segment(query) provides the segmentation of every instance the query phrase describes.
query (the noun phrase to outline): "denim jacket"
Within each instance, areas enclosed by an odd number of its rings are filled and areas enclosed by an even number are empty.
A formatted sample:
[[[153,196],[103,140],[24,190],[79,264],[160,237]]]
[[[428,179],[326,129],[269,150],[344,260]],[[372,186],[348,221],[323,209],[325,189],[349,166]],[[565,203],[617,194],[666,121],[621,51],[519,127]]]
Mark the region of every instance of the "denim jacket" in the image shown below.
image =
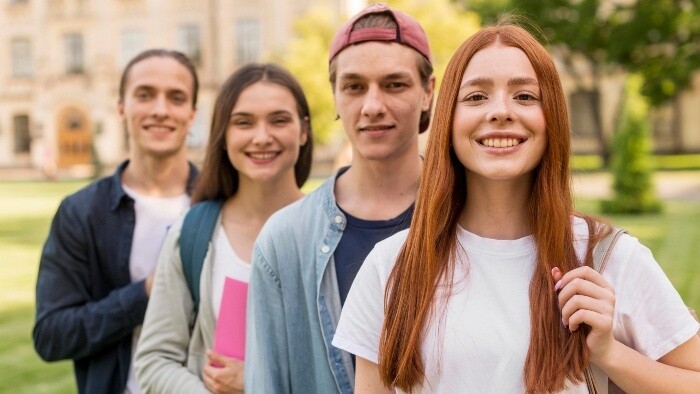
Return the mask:
[[[269,219],[260,233],[253,250],[248,302],[245,380],[247,393],[352,393],[354,386],[354,370],[350,354],[331,345],[340,315],[341,305],[333,259],[333,255],[345,229],[346,218],[337,206],[333,188],[339,172],[306,197],[280,210]]]
[[[148,300],[143,281],[131,283],[129,261],[135,222],[134,200],[125,193],[121,185],[121,176],[129,161],[121,164],[113,175],[100,179],[66,198],[61,203],[53,219],[48,237],[42,252],[36,287],[36,318],[33,330],[33,338],[36,351],[46,361],[73,359],[78,391],[82,393],[123,393],[127,381],[131,358],[133,329],[142,323]],[[198,171],[191,163],[187,188],[190,194]]]

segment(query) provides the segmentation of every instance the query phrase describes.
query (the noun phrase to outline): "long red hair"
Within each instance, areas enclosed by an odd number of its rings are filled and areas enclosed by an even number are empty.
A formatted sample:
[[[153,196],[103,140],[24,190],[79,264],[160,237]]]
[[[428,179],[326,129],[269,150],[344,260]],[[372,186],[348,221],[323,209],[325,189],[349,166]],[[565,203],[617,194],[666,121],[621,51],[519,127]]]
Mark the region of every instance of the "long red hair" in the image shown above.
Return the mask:
[[[467,64],[476,52],[497,42],[521,49],[531,62],[538,78],[547,133],[547,146],[540,163],[534,171],[533,189],[528,203],[530,221],[537,250],[537,264],[530,285],[530,343],[524,368],[524,384],[527,392],[550,392],[564,389],[566,380],[582,381],[589,357],[585,341],[587,330],[581,328],[572,334],[563,327],[550,272],[555,265],[565,272],[580,266],[574,248],[571,221],[574,214],[569,173],[570,131],[565,96],[553,60],[545,48],[527,30],[512,24],[503,24],[482,29],[471,37],[459,48],[447,67],[437,100],[415,211],[406,242],[399,254],[385,291],[385,319],[380,339],[379,360],[380,377],[386,386],[409,391],[423,380],[424,372],[420,349],[425,329],[433,312],[437,284],[449,284],[455,262],[456,226],[467,199],[465,168],[456,157],[451,142],[451,131],[460,83]],[[597,226],[592,218],[586,217],[592,238],[583,263],[590,266],[592,245],[602,236],[602,226]]]

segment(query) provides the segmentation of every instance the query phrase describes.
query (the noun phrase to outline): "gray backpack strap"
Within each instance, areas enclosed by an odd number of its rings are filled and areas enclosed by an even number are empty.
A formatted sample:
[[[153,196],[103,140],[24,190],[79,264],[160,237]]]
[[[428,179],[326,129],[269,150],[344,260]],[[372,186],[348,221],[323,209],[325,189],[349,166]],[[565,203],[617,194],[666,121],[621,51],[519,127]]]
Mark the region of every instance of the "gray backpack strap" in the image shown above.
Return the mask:
[[[613,249],[620,236],[627,233],[627,231],[621,228],[613,227],[611,233],[600,240],[593,249],[593,258],[594,268],[597,272],[602,273],[606,266]]]

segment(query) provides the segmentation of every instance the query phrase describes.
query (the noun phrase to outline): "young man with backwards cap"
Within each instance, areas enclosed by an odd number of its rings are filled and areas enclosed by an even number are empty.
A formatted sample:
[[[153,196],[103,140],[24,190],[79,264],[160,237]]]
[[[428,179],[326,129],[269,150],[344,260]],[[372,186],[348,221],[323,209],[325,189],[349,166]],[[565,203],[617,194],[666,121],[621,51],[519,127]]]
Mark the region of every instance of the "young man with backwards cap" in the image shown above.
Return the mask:
[[[409,226],[421,171],[421,161],[418,151],[418,133],[427,130],[434,87],[430,52],[427,38],[419,23],[409,16],[384,4],[375,4],[366,8],[339,29],[331,45],[329,60],[329,72],[337,111],[353,150],[352,166],[341,169],[317,190],[271,217],[260,234],[254,248],[248,303],[246,367],[246,392],[352,393],[354,387],[354,361],[349,354],[331,345],[342,306],[356,273],[374,244]]]

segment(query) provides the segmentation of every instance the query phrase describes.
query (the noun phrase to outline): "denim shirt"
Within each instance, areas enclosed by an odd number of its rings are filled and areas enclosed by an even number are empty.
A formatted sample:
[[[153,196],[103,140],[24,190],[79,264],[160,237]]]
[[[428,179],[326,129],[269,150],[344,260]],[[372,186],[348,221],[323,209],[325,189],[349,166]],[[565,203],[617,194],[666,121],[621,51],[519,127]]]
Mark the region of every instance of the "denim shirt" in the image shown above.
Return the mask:
[[[33,336],[36,352],[46,361],[73,359],[79,393],[123,393],[127,380],[131,359],[133,329],[142,323],[148,300],[143,281],[131,283],[129,261],[135,221],[134,201],[124,191],[121,185],[121,176],[129,161],[121,164],[113,175],[101,179],[63,199],[53,219],[48,237],[42,252],[36,288],[36,315]],[[194,166],[190,164],[187,192],[190,193],[198,172]]]
[[[264,226],[253,249],[251,275],[248,294],[245,382],[247,393],[352,393],[354,386],[354,371],[350,354],[331,345],[340,315],[341,305],[333,259],[333,255],[345,229],[346,219],[337,206],[333,188],[340,171],[311,194],[275,213]]]

